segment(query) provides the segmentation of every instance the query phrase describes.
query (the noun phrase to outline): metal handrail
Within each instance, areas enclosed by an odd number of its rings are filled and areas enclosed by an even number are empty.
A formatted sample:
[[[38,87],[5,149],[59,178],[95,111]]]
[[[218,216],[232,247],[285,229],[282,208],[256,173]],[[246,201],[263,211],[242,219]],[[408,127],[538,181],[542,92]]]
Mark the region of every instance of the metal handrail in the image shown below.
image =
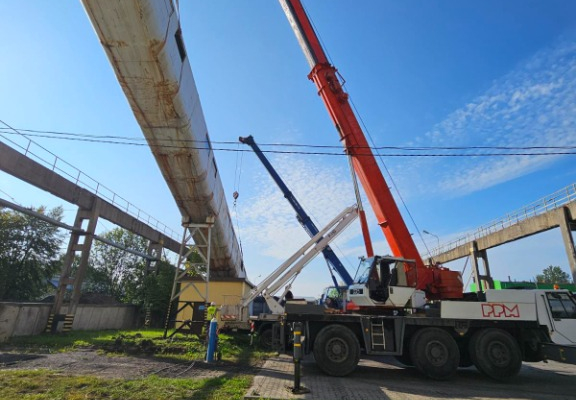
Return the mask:
[[[0,137],[12,144],[12,147],[16,149],[26,156],[36,161],[79,186],[108,201],[136,219],[154,228],[165,235],[177,241],[180,240],[179,235],[171,228],[157,219],[153,217],[107,187],[64,160],[18,131],[14,129],[10,128],[21,138],[25,140],[24,144],[19,143],[1,134]]]
[[[459,238],[443,244],[432,250],[431,253],[437,255],[451,250],[459,246],[504,229],[519,223],[523,221],[561,207],[571,202],[576,201],[576,182],[564,188],[527,205],[520,209],[509,213],[505,216],[490,222],[479,227],[475,230],[466,234]]]

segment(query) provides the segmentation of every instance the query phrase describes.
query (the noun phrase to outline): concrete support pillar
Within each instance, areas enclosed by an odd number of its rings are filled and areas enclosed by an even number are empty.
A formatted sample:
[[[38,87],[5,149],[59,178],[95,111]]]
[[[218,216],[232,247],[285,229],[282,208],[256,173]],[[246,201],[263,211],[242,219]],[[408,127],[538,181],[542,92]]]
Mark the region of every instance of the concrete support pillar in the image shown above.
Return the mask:
[[[477,292],[482,292],[488,289],[494,288],[493,279],[492,279],[489,267],[487,252],[486,250],[478,250],[478,246],[476,241],[471,242],[470,254],[472,270],[474,275],[474,280],[477,286]],[[478,260],[481,259],[484,269],[484,274],[481,273]]]
[[[89,256],[98,220],[100,204],[101,200],[97,199],[94,203],[91,209],[83,209],[79,208],[74,223],[74,229],[71,234],[68,247],[63,266],[53,306],[46,330],[50,332],[55,332],[59,321],[64,321],[66,330],[71,329],[74,316],[80,299],[81,291],[81,287],[87,271]],[[61,316],[61,310],[67,290],[68,286],[72,286],[72,291],[69,305],[66,317]],[[80,252],[79,264],[77,270],[73,273],[73,267],[77,252]],[[85,221],[89,221],[85,229],[83,226]]]
[[[494,287],[493,278],[491,277],[491,273],[487,254],[487,250],[483,249],[485,250],[478,251],[479,258],[482,260],[484,267],[484,274],[482,277],[483,281],[483,285],[485,289],[493,289]]]
[[[559,210],[559,225],[565,247],[566,252],[568,259],[569,264],[571,271],[573,282],[576,282],[576,252],[572,232],[576,230],[576,223],[572,221],[572,216],[570,215],[570,211],[567,207],[563,207],[563,208]]]

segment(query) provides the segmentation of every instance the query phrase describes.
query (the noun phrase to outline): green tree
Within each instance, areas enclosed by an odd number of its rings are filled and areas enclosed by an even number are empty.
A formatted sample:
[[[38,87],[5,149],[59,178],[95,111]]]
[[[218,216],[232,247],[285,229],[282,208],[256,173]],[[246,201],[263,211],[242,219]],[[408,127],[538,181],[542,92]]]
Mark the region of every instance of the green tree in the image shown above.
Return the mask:
[[[156,271],[147,275],[144,281],[144,296],[146,306],[150,307],[152,314],[152,326],[157,327],[162,327],[164,323],[170,300],[171,292],[174,279],[175,267],[166,261],[159,261],[156,265]]]
[[[559,266],[554,266],[550,265],[550,266],[544,269],[542,274],[536,275],[536,281],[541,283],[558,284],[567,283],[571,283],[571,279],[568,273],[564,272]]]
[[[118,248],[99,241],[95,241],[92,248],[90,260],[90,266],[85,284],[83,288],[83,292],[95,292],[108,294],[113,296],[119,301],[132,304],[142,304],[144,300],[144,279],[146,271],[146,261],[141,257]],[[104,238],[114,242],[128,249],[135,250],[145,254],[147,250],[147,240],[129,231],[120,228],[116,228],[103,234]]]
[[[48,291],[49,286],[48,281],[60,270],[61,264],[59,255],[62,242],[62,235],[58,232],[58,227],[34,217],[10,210],[0,209],[0,299],[21,301],[36,300]],[[62,220],[63,211],[62,207],[57,207],[49,211],[42,206],[32,210],[59,221]]]

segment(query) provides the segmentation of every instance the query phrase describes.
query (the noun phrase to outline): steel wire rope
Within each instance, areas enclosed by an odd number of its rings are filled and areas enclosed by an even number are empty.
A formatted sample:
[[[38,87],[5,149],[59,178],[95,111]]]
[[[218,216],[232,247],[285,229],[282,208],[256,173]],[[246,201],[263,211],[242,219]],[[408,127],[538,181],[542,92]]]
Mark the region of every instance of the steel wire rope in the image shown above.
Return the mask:
[[[8,198],[16,204],[20,206],[22,206],[22,204],[21,204],[13,197],[8,193],[5,191],[1,189],[0,188],[0,192],[4,193]]]
[[[391,173],[383,159],[382,155],[380,153],[376,153],[377,157],[384,168],[397,194],[413,225],[418,233],[419,238],[423,244],[426,250],[430,255],[432,260],[431,253],[414,218],[403,197]],[[375,142],[372,136],[369,131],[362,117],[356,107],[351,95],[349,95],[349,99],[354,111],[363,127],[365,132],[374,148]]]
[[[237,204],[237,200],[239,196],[241,177],[242,168],[243,160],[244,153],[237,152],[236,157],[236,161],[234,177],[233,209],[235,214],[236,226],[238,234],[238,240],[241,258],[242,258],[242,265],[243,263],[243,250],[241,238],[241,231],[239,221],[238,209]],[[238,141],[237,146],[237,150],[240,150],[240,144]],[[238,161],[240,158],[240,162]]]

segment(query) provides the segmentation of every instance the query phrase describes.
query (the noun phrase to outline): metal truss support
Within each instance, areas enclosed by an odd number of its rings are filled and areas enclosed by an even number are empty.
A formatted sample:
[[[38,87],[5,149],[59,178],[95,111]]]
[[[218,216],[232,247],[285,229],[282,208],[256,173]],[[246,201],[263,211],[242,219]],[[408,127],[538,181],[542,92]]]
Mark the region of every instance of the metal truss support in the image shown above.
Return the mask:
[[[159,269],[158,263],[161,261],[163,247],[163,243],[159,242],[149,241],[148,245],[146,263],[146,268],[145,272],[146,276],[153,274],[158,277]],[[151,326],[152,322],[152,305],[147,299],[144,305],[145,312],[144,325],[147,328]]]
[[[477,242],[473,240],[470,250],[470,255],[472,270],[475,282],[477,286],[477,293],[483,292],[487,289],[494,288],[494,284],[491,275],[488,261],[487,252],[486,250],[478,250]],[[480,273],[479,263],[478,260],[481,259],[484,267],[484,274]]]
[[[192,287],[203,300],[205,306],[209,301],[210,258],[211,250],[211,236],[214,219],[209,217],[204,224],[183,223],[184,231],[177,266],[175,272],[173,286],[166,318],[164,335],[166,339],[168,330],[172,325],[175,330],[170,336],[178,332],[195,333],[191,327],[191,321],[198,322],[200,316],[198,314],[202,307],[195,306],[195,303],[179,298],[186,289]],[[203,288],[193,282],[190,277],[201,278],[204,283]],[[189,319],[182,316],[188,313],[192,314]],[[202,238],[195,243],[192,238]],[[202,312],[202,321],[206,318]],[[176,311],[172,316],[173,307]]]
[[[54,302],[45,331],[54,333],[59,331],[59,322],[64,321],[63,331],[67,331],[72,329],[72,325],[81,294],[81,287],[87,271],[89,257],[99,216],[100,200],[96,200],[91,209],[85,209],[79,208],[75,220],[72,232],[70,238]],[[71,286],[71,296],[66,315],[61,314],[61,310],[67,291]],[[73,267],[77,253],[80,253],[79,260],[79,264],[77,270],[73,272]],[[87,227],[83,227],[87,220]]]
[[[154,273],[156,276],[158,273],[158,262],[161,261],[163,247],[163,243],[159,242],[149,241],[148,246],[147,252],[148,258],[146,258],[146,274]]]

